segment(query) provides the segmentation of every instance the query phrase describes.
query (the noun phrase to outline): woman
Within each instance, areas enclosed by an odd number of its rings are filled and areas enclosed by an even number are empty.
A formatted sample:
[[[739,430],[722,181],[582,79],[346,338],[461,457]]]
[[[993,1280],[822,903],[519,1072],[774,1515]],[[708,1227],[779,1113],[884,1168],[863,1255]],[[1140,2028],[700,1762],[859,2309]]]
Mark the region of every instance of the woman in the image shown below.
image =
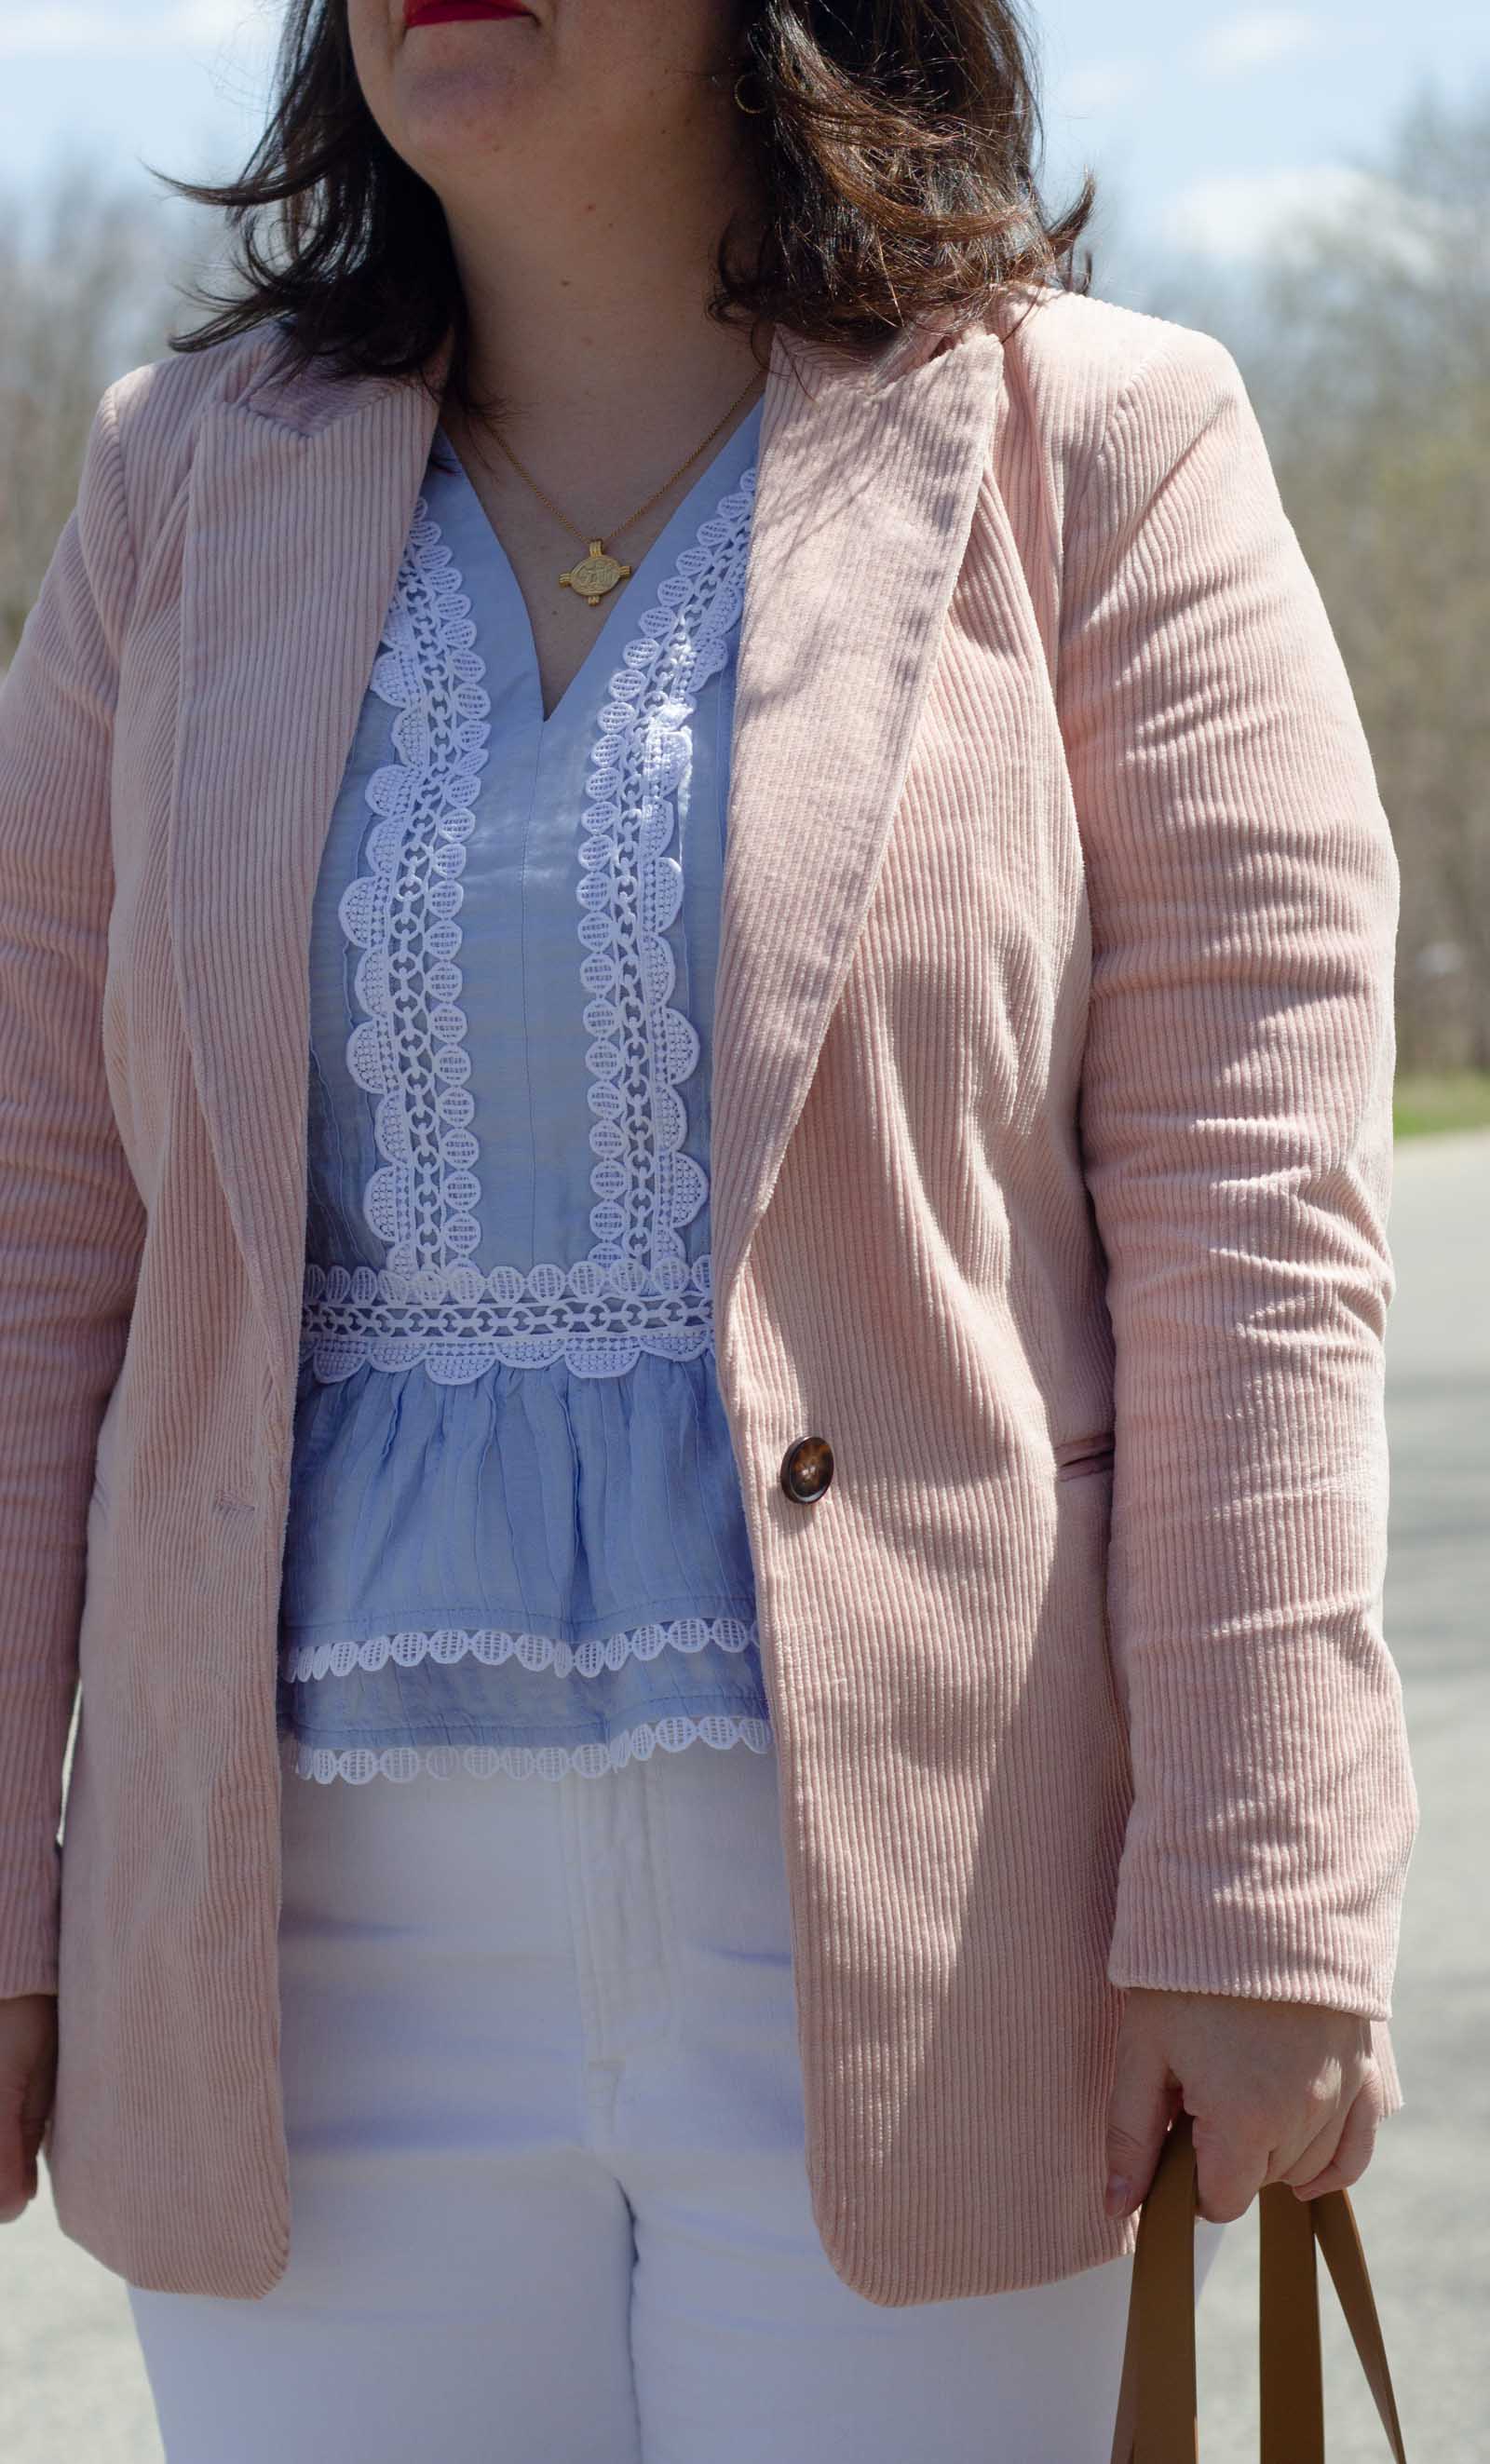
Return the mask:
[[[1306,2196],[1359,2177],[1399,2092],[1385,2021],[1416,1804],[1380,1609],[1394,856],[1349,691],[1232,359],[1211,339],[1085,297],[1070,265],[1091,193],[1052,222],[1029,176],[1035,113],[1014,20],[994,5],[457,0],[296,0],[274,122],[231,206],[250,232],[244,300],[101,401],[78,498],[0,703],[4,1256],[4,2023],[9,2212],[30,2196],[41,2125],[63,2228],[127,2278],[172,2464],[277,2455],[660,2459],[1107,2456],[1137,2211],[1177,2105],[1195,2116],[1204,2257],[1266,2180]],[[82,1703],[59,1857],[59,1776],[77,1672]]]

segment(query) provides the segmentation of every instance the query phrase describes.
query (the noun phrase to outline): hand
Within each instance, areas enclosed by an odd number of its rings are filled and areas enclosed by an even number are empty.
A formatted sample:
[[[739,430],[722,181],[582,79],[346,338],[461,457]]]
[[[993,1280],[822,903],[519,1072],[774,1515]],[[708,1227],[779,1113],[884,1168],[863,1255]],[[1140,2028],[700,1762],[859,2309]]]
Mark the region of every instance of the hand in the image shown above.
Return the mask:
[[[1368,2019],[1326,2007],[1220,1995],[1127,1988],[1107,2135],[1107,2213],[1130,2213],[1148,2193],[1170,2122],[1180,2105],[1193,2117],[1199,2212],[1213,2222],[1231,2221],[1243,2214],[1263,2184],[1282,2182],[1304,2200],[1357,2181],[1369,2163],[1385,2100]]]
[[[55,1994],[33,1994],[0,2000],[0,2223],[17,2220],[37,2190],[37,2151],[53,2101],[56,2057],[56,2003]]]

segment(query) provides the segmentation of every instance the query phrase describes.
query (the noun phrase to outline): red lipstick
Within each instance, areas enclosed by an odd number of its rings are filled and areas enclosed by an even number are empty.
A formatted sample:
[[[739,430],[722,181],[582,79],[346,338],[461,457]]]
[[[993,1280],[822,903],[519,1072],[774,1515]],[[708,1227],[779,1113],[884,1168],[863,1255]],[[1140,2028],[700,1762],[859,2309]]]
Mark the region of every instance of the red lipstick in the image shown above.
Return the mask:
[[[531,11],[515,0],[405,0],[405,20],[406,29],[443,23],[470,20],[531,16]]]

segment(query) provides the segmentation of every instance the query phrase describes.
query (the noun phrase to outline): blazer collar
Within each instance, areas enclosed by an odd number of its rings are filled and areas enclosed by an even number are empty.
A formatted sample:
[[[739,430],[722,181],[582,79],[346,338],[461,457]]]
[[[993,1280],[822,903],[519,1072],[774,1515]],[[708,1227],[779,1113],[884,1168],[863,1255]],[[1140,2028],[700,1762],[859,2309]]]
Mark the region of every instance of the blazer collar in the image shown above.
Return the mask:
[[[798,1115],[868,904],[986,467],[1001,392],[1002,347],[991,327],[931,324],[896,335],[867,358],[776,332],[763,399],[750,558],[738,653],[712,1072],[711,1212],[716,1341],[725,1359],[735,1282]],[[415,382],[292,372],[274,351],[240,393],[204,415],[195,446],[183,558],[181,685],[168,836],[168,912],[184,1017],[213,1154],[282,1385],[294,1380],[304,1248],[310,915],[319,860],[438,416],[436,399]],[[445,346],[428,365],[436,388],[449,362]]]
[[[980,330],[959,323],[951,311],[931,312],[922,322],[892,334],[873,349],[856,352],[777,331],[773,338],[767,385],[768,402],[775,385],[801,378],[815,394],[829,393],[844,384],[876,394],[933,358],[956,347]],[[337,376],[321,363],[297,368],[280,345],[277,324],[263,340],[253,370],[235,399],[235,407],[309,436],[388,397],[422,390],[415,377]],[[421,374],[436,398],[443,388],[452,354],[449,336],[427,358]],[[427,419],[431,435],[435,414],[430,408]]]

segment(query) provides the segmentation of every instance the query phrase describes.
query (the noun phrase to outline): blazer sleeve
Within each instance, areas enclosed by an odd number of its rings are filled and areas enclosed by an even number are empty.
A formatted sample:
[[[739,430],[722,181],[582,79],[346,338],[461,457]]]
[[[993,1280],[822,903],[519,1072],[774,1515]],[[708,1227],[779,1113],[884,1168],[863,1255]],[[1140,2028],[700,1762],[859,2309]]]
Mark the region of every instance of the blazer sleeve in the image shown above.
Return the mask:
[[[143,1233],[143,1209],[124,1154],[105,1081],[101,1010],[112,885],[109,803],[112,734],[121,638],[135,581],[111,390],[94,414],[78,493],[0,692],[0,1996],[55,1990],[59,1819],[65,1749],[75,1691],[88,1512],[99,1422],[121,1362]]]
[[[1383,1336],[1395,1276],[1388,1243],[1399,869],[1363,731],[1321,597],[1282,507],[1260,428],[1233,358],[1209,336],[1172,325],[1119,392],[1067,522],[1058,697],[1086,873],[1093,953],[1079,1114],[1084,1168],[1105,1257],[1115,1357],[1115,1440],[1107,1596],[1111,1656],[1128,1716],[1134,1792],[1120,1866],[1108,1974],[1113,1984],[1295,2000],[1389,2018],[1402,1897],[1418,1815],[1398,1677],[1381,1630],[1388,1500]]]

